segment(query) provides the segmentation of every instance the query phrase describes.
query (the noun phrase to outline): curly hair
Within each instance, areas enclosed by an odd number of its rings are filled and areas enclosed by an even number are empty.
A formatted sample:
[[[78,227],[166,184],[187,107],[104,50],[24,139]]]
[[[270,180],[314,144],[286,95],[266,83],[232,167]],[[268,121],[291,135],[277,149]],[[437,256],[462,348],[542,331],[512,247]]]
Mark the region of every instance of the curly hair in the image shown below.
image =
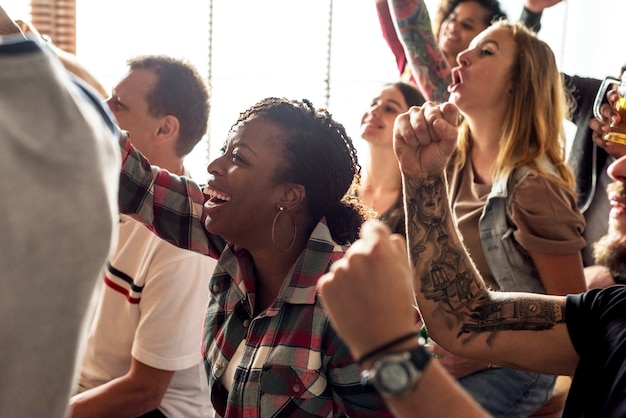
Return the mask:
[[[353,183],[359,181],[361,168],[358,162],[357,153],[351,139],[347,134],[342,124],[335,121],[326,109],[316,109],[311,102],[305,99],[301,101],[270,97],[260,101],[241,114],[238,120],[231,128],[231,133],[239,125],[256,116],[277,125],[283,134],[280,140],[284,158],[282,171],[275,173],[276,181],[291,182],[304,186],[306,193],[305,203],[312,228],[322,217],[326,218],[331,235],[336,242],[342,245],[350,244],[357,239],[362,223],[369,217],[368,212],[357,199],[347,193]]]
[[[487,13],[485,20],[483,22],[485,26],[489,26],[494,22],[500,20],[507,20],[507,15],[502,9],[498,0],[442,0],[436,13],[436,15],[433,21],[433,33],[438,41],[441,26],[443,23],[460,3],[472,1],[477,3],[484,8]]]

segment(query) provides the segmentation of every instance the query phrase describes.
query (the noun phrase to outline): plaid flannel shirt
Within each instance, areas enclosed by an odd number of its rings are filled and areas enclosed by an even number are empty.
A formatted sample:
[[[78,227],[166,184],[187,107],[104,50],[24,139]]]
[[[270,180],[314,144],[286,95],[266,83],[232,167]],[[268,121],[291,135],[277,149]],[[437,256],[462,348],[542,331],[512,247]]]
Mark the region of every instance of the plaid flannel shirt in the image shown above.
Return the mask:
[[[361,386],[358,368],[346,346],[333,329],[317,293],[317,281],[333,262],[343,256],[345,248],[333,242],[324,220],[319,223],[313,232],[306,247],[285,279],[279,295],[269,308],[255,317],[253,313],[255,290],[254,266],[250,255],[245,249],[236,250],[205,230],[202,214],[204,197],[199,186],[189,179],[173,175],[148,163],[132,146],[126,138],[120,140],[123,158],[119,200],[120,210],[145,223],[163,238],[178,246],[220,258],[210,283],[210,299],[207,312],[202,350],[212,392],[212,400],[218,415],[230,417],[332,417],[336,416],[377,417],[392,416],[381,397],[370,387]],[[242,340],[246,340],[242,359],[237,367],[231,389],[227,391],[219,380]]]

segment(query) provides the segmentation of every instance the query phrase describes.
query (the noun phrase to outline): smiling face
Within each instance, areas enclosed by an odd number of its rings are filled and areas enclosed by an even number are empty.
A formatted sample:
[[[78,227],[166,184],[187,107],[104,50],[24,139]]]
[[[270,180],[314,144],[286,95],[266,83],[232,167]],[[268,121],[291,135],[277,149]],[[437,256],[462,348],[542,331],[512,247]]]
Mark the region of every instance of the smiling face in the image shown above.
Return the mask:
[[[389,86],[383,89],[379,95],[373,100],[369,110],[363,116],[361,122],[361,137],[367,141],[372,145],[385,145],[392,146],[393,140],[393,128],[395,120],[398,115],[407,111],[408,106],[404,97],[400,90],[397,87]]]
[[[607,193],[611,206],[608,224],[608,232],[595,243],[593,247],[594,255],[597,264],[606,266],[613,271],[623,275],[626,274],[626,188],[623,181],[616,181],[610,184],[607,188]]]
[[[439,46],[451,66],[455,65],[457,54],[466,49],[474,37],[487,28],[486,22],[489,16],[490,12],[478,3],[474,1],[466,1],[457,5],[455,8],[443,21],[440,28],[438,39]]]
[[[477,111],[489,111],[494,108],[504,109],[509,100],[512,87],[511,78],[513,65],[517,51],[517,46],[510,31],[503,27],[490,27],[477,36],[471,43],[468,49],[459,54],[458,59],[459,66],[452,69],[453,83],[447,88],[450,94],[449,101],[456,104],[462,112],[467,115]]]
[[[622,236],[622,240],[626,241],[626,156],[618,159],[611,164],[608,169],[608,173],[615,181],[608,186],[607,191],[607,195],[611,205],[611,209],[609,217],[609,231]]]
[[[206,169],[211,175],[204,193],[211,198],[205,203],[206,220],[204,225],[209,232],[221,235],[227,240],[245,248],[251,249],[259,245],[264,245],[271,236],[272,223],[277,211],[277,205],[287,186],[277,182],[283,162],[283,153],[280,146],[282,131],[277,125],[258,117],[253,117],[240,124],[229,135],[224,154],[212,161]]]

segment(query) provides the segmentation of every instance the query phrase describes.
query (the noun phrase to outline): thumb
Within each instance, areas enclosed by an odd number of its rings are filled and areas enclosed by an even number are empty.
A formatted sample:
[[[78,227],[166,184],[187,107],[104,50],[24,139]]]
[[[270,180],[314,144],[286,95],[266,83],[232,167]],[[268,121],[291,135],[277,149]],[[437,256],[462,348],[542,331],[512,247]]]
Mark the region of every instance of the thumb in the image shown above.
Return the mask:
[[[443,117],[451,126],[457,127],[459,123],[459,111],[456,105],[446,102],[440,105],[440,110]]]
[[[455,148],[458,137],[459,111],[458,107],[452,103],[445,102],[440,105],[440,110],[443,120],[437,125],[439,125],[438,129],[442,129],[438,133],[442,141],[441,147],[440,149],[447,155],[451,155]]]

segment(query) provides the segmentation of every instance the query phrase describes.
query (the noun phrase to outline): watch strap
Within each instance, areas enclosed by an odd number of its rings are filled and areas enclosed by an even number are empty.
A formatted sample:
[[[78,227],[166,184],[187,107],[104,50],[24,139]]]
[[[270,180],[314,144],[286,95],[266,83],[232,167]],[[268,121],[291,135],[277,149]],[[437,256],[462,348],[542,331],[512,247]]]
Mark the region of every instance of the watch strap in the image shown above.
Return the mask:
[[[412,364],[418,369],[416,370],[423,371],[432,359],[432,353],[426,348],[422,345],[419,346],[409,351]]]

